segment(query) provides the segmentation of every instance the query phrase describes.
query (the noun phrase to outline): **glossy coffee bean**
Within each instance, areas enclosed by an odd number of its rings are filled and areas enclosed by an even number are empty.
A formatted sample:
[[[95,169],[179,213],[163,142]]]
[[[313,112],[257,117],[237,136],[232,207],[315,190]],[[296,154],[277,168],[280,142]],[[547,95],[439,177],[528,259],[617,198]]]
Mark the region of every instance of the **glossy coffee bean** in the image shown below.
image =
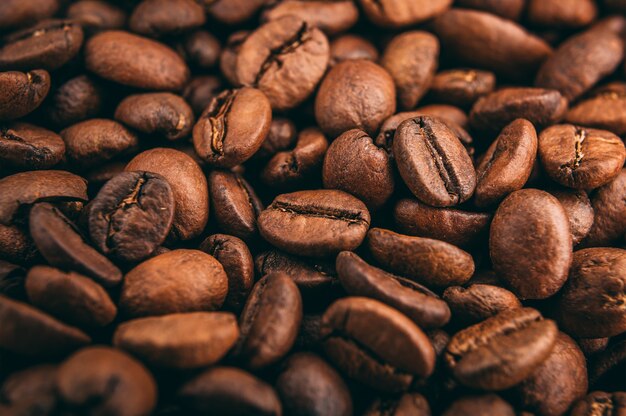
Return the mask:
[[[369,60],[374,62],[378,61],[379,54],[378,51],[374,45],[366,39],[360,36],[352,34],[344,34],[333,39],[330,43],[330,59],[329,66],[333,66],[345,60],[358,59],[362,59]]]
[[[67,17],[75,21],[79,22],[87,33],[91,33],[104,30],[117,29],[121,29],[126,22],[126,13],[122,9],[115,5],[101,0],[80,0],[69,5],[67,12]]]
[[[35,70],[26,73],[16,71],[0,72],[0,114],[0,120],[12,120],[26,115],[39,107],[48,94],[50,87],[50,76],[48,72],[44,70]]]
[[[551,190],[550,193],[557,198],[565,210],[569,220],[572,237],[572,241],[575,246],[583,240],[589,233],[594,222],[594,211],[590,201],[586,193],[580,190]]]
[[[490,93],[495,89],[496,77],[492,72],[474,69],[452,69],[442,71],[436,74],[433,79],[429,91],[430,96],[438,102],[448,103],[454,105],[462,107],[466,107],[470,106],[481,97]]]
[[[10,167],[32,170],[41,169],[48,169],[59,163],[65,155],[65,144],[61,138],[54,132],[31,124],[19,122],[13,122],[0,127],[0,161]]]
[[[571,416],[591,416],[597,412],[618,414],[626,411],[626,393],[622,392],[607,393],[600,391],[595,391],[580,400],[572,407]]]
[[[42,109],[46,118],[56,125],[64,127],[84,120],[99,115],[104,105],[106,94],[101,84],[92,77],[85,75],[81,75],[72,78],[62,84],[52,92]]]
[[[379,2],[375,0],[359,0],[360,3],[368,19],[377,25],[385,27],[396,28],[412,25],[431,19],[447,10],[452,4],[451,0],[418,1],[402,0],[382,0]]]
[[[606,86],[592,92],[590,97],[580,101],[569,110],[566,116],[566,121],[571,124],[599,129],[608,130],[617,135],[623,136],[626,132],[626,84],[617,82],[608,84]]]
[[[473,284],[467,287],[457,286],[451,286],[446,289],[443,294],[443,300],[449,305],[454,320],[463,324],[475,324],[496,315],[501,312],[506,310],[518,308],[522,306],[519,300],[513,293],[506,289],[497,286],[482,284]]]
[[[622,169],[616,178],[609,183],[597,189],[591,199],[594,212],[594,219],[593,224],[586,238],[583,242],[583,245],[591,247],[596,246],[604,246],[609,245],[626,234],[626,199],[626,169]]]
[[[262,13],[261,20],[266,21],[275,20],[287,15],[295,16],[305,21],[310,25],[318,28],[330,36],[344,32],[349,29],[357,22],[359,13],[356,4],[351,0],[341,0],[329,2],[322,0],[287,0],[272,4]]]
[[[192,29],[203,25],[206,21],[206,17],[203,9],[200,4],[191,0],[143,0],[134,8],[129,20],[129,27],[133,32],[152,37],[158,37],[166,35],[173,35],[188,31]]]
[[[496,394],[490,393],[492,394],[488,394],[473,396],[464,396],[454,401],[443,414],[443,416],[467,416],[479,414],[481,413],[505,416],[512,416],[516,414],[512,406]]]

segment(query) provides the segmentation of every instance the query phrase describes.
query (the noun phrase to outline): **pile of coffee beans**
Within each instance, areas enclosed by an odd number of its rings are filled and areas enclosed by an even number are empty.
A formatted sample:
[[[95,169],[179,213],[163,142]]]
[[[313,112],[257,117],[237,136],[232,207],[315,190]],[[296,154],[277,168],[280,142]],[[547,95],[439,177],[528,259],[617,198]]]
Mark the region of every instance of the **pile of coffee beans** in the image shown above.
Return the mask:
[[[613,0],[0,0],[0,415],[185,416],[189,415],[430,416],[624,416],[626,405],[626,1]]]

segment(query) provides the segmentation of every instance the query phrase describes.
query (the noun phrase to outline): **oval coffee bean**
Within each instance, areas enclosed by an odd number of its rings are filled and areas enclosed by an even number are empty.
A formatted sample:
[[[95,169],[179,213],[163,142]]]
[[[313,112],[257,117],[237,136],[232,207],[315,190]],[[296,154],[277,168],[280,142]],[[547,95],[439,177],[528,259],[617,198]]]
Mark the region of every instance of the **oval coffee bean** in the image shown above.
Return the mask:
[[[200,0],[200,2],[204,7],[206,12],[217,21],[229,25],[234,25],[242,23],[250,18],[265,4],[264,0]]]
[[[0,162],[9,166],[21,169],[35,170],[38,169],[47,169],[59,163],[65,155],[65,144],[59,135],[51,131],[31,124],[19,122],[14,122],[0,127]]]
[[[606,246],[617,240],[626,234],[626,169],[622,169],[616,178],[609,183],[597,189],[592,198],[592,204],[594,212],[594,220],[590,231],[583,243],[586,246]]]
[[[577,189],[593,189],[608,183],[618,175],[622,168],[626,159],[626,149],[621,139],[609,131],[582,128],[567,124],[553,126],[543,131],[539,138],[539,155],[542,166],[549,177],[564,186]]]
[[[572,258],[572,238],[567,214],[558,200],[546,192],[534,189],[524,189],[512,193],[501,203],[495,214],[491,225],[489,243],[490,255],[495,272],[510,285],[513,291],[521,299],[545,299],[555,294],[566,281]]]
[[[223,88],[221,78],[212,75],[204,76],[201,75],[193,77],[182,92],[182,96],[192,108],[195,115],[200,115],[211,102],[215,96],[221,92]]]
[[[138,317],[156,315],[164,315],[172,313],[217,310],[223,305],[228,289],[228,279],[221,264],[213,257],[199,250],[177,249],[156,256],[141,263],[126,274],[122,285],[119,303],[120,310],[127,316]]]
[[[38,255],[37,249],[28,233],[23,226],[11,225],[13,226],[5,226],[0,223],[0,258],[16,263],[23,264],[33,261]]]
[[[383,416],[387,415],[394,416],[406,415],[423,416],[431,416],[430,407],[427,400],[421,394],[408,392],[410,393],[405,393],[398,398],[377,399],[367,410],[364,414],[364,416]]]
[[[608,393],[600,391],[594,391],[577,402],[572,408],[570,415],[573,416],[592,416],[598,413],[600,414],[605,413],[617,415],[626,411],[626,392],[618,392]]]
[[[10,406],[9,414],[29,414],[52,415],[57,405],[56,380],[58,366],[53,364],[40,364],[20,371],[16,371],[6,378],[2,387],[3,403]],[[0,404],[0,410],[5,408]]]
[[[112,4],[98,0],[80,0],[69,5],[67,9],[67,18],[79,22],[87,33],[92,33],[104,30],[115,29],[120,29],[126,24],[126,13],[120,8]]]
[[[377,49],[371,42],[360,36],[352,34],[344,34],[333,39],[330,44],[330,61],[329,66],[332,67],[345,60],[362,59],[369,60],[374,62],[378,61],[379,54]]]
[[[590,201],[585,191],[579,190],[553,190],[548,192],[559,200],[566,212],[570,225],[570,229],[574,246],[581,242],[589,233],[594,222],[594,211]]]
[[[464,251],[446,242],[425,238],[407,236],[383,229],[373,227],[368,233],[367,245],[375,260],[384,267],[427,286],[439,286],[460,285],[469,280],[474,271],[474,263],[471,255]]]
[[[502,312],[495,316],[458,332],[454,335],[446,348],[444,358],[447,365],[456,379],[466,386],[488,390],[504,390],[517,384],[532,374],[548,357],[554,348],[559,333],[554,321],[543,319],[538,311],[528,308],[517,308]]]
[[[474,69],[452,69],[442,71],[436,74],[433,79],[429,90],[429,94],[436,102],[440,102],[462,107],[466,107],[470,106],[481,97],[494,91],[496,82],[496,78],[493,72]]]
[[[393,308],[375,300],[359,297],[347,297],[334,302],[326,311],[322,319],[321,337],[324,349],[331,361],[347,376],[375,389],[388,392],[400,392],[408,388],[414,377],[427,377],[433,372],[435,364],[435,351],[428,337],[407,317]]]
[[[596,3],[589,0],[575,0],[567,5],[563,2],[556,0],[530,0],[528,7],[528,18],[531,23],[539,26],[566,27],[583,27],[588,25],[594,21],[597,17],[598,12]]]
[[[173,222],[175,206],[174,194],[169,184],[161,175],[145,172],[122,172],[106,183],[90,203],[88,225],[91,240],[98,250],[106,255],[128,262],[139,261],[147,257],[165,241]]]
[[[27,73],[14,71],[6,72],[0,72],[0,120],[10,120],[25,116],[40,106],[46,97],[50,89],[50,76],[48,72],[44,70],[35,70]]]
[[[596,128],[610,131],[617,135],[623,136],[626,135],[626,83],[622,83],[616,82],[599,89],[592,93],[590,98],[580,101],[568,111],[566,118],[566,122],[576,125]]]
[[[361,296],[376,299],[394,308],[403,313],[423,329],[443,327],[450,319],[450,310],[445,302],[427,288],[407,279],[393,275],[368,264],[355,254],[351,252],[343,251],[337,257],[336,264],[337,274],[342,285],[348,294],[352,296]]]
[[[393,151],[400,174],[409,188],[417,198],[430,205],[443,207],[456,205],[469,199],[474,191],[476,180],[474,168],[471,160],[456,134],[443,123],[437,119],[425,115],[403,121],[396,131],[393,142]]]
[[[26,26],[35,23],[40,20],[52,17],[59,9],[62,6],[58,0],[41,0],[29,2],[23,2],[20,0],[8,0],[3,2],[0,8],[0,26],[4,28],[13,28]]]
[[[203,25],[206,21],[206,15],[201,5],[192,0],[143,0],[134,9],[129,19],[129,27],[133,32],[152,37],[158,37],[166,35],[175,35]]]
[[[394,28],[400,28],[405,26],[414,25],[431,19],[447,10],[452,5],[452,0],[436,0],[422,1],[400,0],[359,0],[360,3],[368,19],[379,26]]]
[[[494,393],[477,396],[465,396],[455,400],[452,404],[442,415],[445,416],[466,416],[483,413],[487,414],[503,416],[514,416],[516,413],[511,405]]]
[[[196,66],[200,68],[206,69],[214,67],[218,62],[221,51],[221,46],[218,38],[206,30],[199,29],[188,34],[183,41],[177,48],[180,54],[181,50],[186,59]]]
[[[359,246],[363,240],[370,224],[370,215],[365,205],[359,200],[344,192],[335,190],[312,190],[279,195],[275,198],[271,205],[259,215],[258,222],[259,230],[263,238],[276,247],[290,253],[307,256],[321,257],[331,255],[344,250],[352,250]]]
[[[274,117],[271,123],[269,133],[254,157],[263,159],[272,156],[281,151],[289,149],[294,144],[295,144],[297,132],[296,127],[293,121],[287,118],[278,117]]]
[[[42,108],[45,118],[49,120],[55,125],[64,127],[99,115],[104,106],[107,95],[105,90],[100,83],[92,77],[85,75],[80,75],[70,79],[59,86],[52,92]],[[91,0],[81,0],[84,1],[93,1]]]
[[[318,28],[328,35],[331,36],[347,31],[357,22],[359,15],[358,9],[352,0],[341,0],[328,2],[324,0],[289,0],[271,4],[263,11],[261,18],[262,22],[275,20],[287,15],[295,16],[305,21],[310,25]]]
[[[443,300],[449,305],[454,320],[462,324],[471,325],[480,322],[493,316],[505,310],[518,308],[522,306],[520,301],[513,293],[506,289],[496,286],[484,284],[473,284],[467,287],[457,286],[451,286],[445,289],[443,296]]]
[[[220,62],[219,64],[221,72],[225,79],[233,86],[242,86],[238,79],[236,70],[237,68],[237,57],[243,43],[250,34],[250,31],[242,30],[232,33],[227,39],[220,56]]]

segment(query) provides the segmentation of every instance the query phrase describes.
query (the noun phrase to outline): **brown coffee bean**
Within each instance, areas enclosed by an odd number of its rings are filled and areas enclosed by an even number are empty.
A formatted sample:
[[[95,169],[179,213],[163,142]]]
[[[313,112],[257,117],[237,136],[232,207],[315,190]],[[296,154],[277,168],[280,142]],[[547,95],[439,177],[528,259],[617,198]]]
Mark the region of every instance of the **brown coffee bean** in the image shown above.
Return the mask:
[[[495,89],[496,77],[492,72],[473,69],[453,69],[439,72],[434,77],[430,86],[429,93],[432,98],[438,102],[448,103],[460,107],[466,107],[470,106],[481,97],[490,93]]]
[[[143,0],[134,9],[129,19],[129,27],[133,32],[152,37],[160,37],[166,35],[175,35],[203,25],[206,21],[206,17],[202,6],[193,0]]]
[[[325,312],[322,321],[321,333],[324,350],[332,362],[349,377],[378,390],[390,392],[399,392],[406,390],[414,377],[428,377],[433,371],[435,363],[435,354],[432,344],[422,330],[403,314],[392,308],[376,300],[359,297],[347,297],[334,302]]]
[[[621,136],[626,135],[626,83],[622,83],[616,82],[599,89],[592,93],[591,97],[581,101],[570,109],[566,116],[566,121],[573,124],[583,126],[596,128],[610,131],[617,135]]]
[[[211,102],[223,89],[222,80],[215,76],[197,76],[192,78],[183,91],[182,96],[192,108],[195,115],[200,115]]]
[[[52,17],[59,9],[62,6],[58,0],[38,0],[26,2],[19,0],[8,0],[0,3],[0,27],[5,28],[13,28],[26,26],[35,23],[40,20]]]
[[[123,28],[126,22],[126,14],[121,8],[102,0],[80,0],[69,5],[67,9],[67,17],[72,20],[80,23],[85,31],[90,32],[95,32],[104,30],[119,29]]]
[[[19,300],[26,299],[26,295],[24,285],[26,270],[20,266],[0,259],[0,295],[3,295],[13,299]]]
[[[186,59],[188,61],[197,67],[204,69],[213,68],[218,63],[221,52],[221,47],[219,39],[208,31],[200,29],[190,33],[185,38],[183,42],[177,49],[180,52],[182,52]]]
[[[597,189],[591,200],[594,212],[594,219],[593,224],[586,239],[583,241],[583,245],[588,247],[599,246],[606,246],[619,239],[626,234],[626,169],[622,169],[616,178],[611,182]]]
[[[144,366],[129,355],[121,351],[107,347],[90,347],[81,350],[69,357],[58,369],[57,386],[59,396],[68,408],[80,409],[91,414],[115,414],[121,416],[129,416],[145,414],[150,414],[156,405],[157,397],[157,387],[154,379]]]
[[[9,405],[10,409],[6,414],[25,414],[52,415],[57,407],[56,379],[58,366],[50,364],[41,364],[14,373],[7,377],[2,386],[0,394],[3,398],[3,402]],[[0,409],[4,409],[1,404]]]
[[[466,288],[459,286],[453,286],[446,288],[443,294],[443,298],[450,308],[455,321],[465,325],[471,325],[482,321],[496,315],[501,312],[506,310],[518,308],[522,306],[519,300],[513,293],[506,289],[497,286],[482,284],[472,284]]]
[[[222,23],[229,25],[234,25],[242,23],[250,18],[265,4],[265,0],[199,0],[200,4],[204,5],[206,12],[213,18]]]
[[[83,42],[83,31],[80,25],[72,21],[52,20],[45,20],[33,26],[13,33],[5,38],[5,43],[0,49],[0,70],[26,70],[37,69],[54,70],[64,65],[77,54]]]
[[[572,101],[593,87],[598,81],[615,71],[624,56],[624,43],[617,34],[606,30],[596,30],[592,29],[569,38],[561,44],[554,54],[545,61],[536,76],[535,83],[538,87],[556,89],[567,99]]]
[[[413,1],[409,0],[359,0],[359,2],[369,20],[379,26],[394,28],[399,28],[423,22],[443,13],[451,6],[452,0]]]
[[[180,96],[169,93],[150,93],[144,94],[131,95],[122,100],[115,111],[115,119],[142,133],[162,136],[169,140],[176,140],[186,137],[190,134],[194,124],[194,116],[191,108]]]
[[[396,111],[396,94],[393,79],[385,69],[367,60],[347,60],[336,65],[328,72],[321,84],[315,100],[315,117],[321,129],[327,134],[333,138],[350,129],[357,128],[364,130],[370,135],[374,135],[382,122]]]
[[[188,369],[204,367],[214,364],[222,358],[235,343],[239,335],[236,318],[233,314],[224,312],[194,312],[173,314],[157,317],[140,318],[123,323],[117,328],[113,338],[113,345],[130,353],[155,366],[179,369]]]
[[[287,15],[263,25],[249,35],[243,43],[237,55],[236,76],[241,84],[257,88],[265,93],[274,110],[284,110],[296,107],[311,95],[324,74],[329,60],[329,47],[327,38],[321,31],[295,16]]]
[[[120,283],[122,279],[122,273],[116,266],[90,246],[86,242],[74,224],[56,207],[48,203],[38,203],[31,209],[29,218],[30,234],[40,252],[50,265],[66,270],[74,270],[90,277],[105,287],[112,287]]]
[[[583,353],[586,357],[590,357],[601,352],[605,351],[609,343],[609,337],[604,337],[602,338],[580,338],[576,340],[577,343]]]
[[[529,21],[535,25],[555,27],[581,27],[586,26],[594,21],[598,14],[598,10],[594,1],[590,0],[569,0],[565,2],[557,0],[530,0],[528,6],[527,12]]]
[[[25,303],[19,302],[0,295],[0,319],[3,323],[0,327],[0,347],[6,350],[26,356],[37,357],[57,357],[90,343],[92,339],[80,330],[74,327],[65,324]]]
[[[27,232],[23,230],[23,226],[11,225],[13,226],[7,226],[0,224],[0,258],[13,262],[21,264],[33,261],[37,257],[38,253],[36,247]]]
[[[219,66],[222,74],[232,86],[240,86],[241,84],[238,79],[236,71],[237,71],[237,57],[243,43],[250,34],[250,31],[236,31],[228,37],[221,54]]]
[[[403,415],[426,416],[431,416],[430,407],[427,400],[420,393],[406,393],[396,399],[378,399],[370,406],[364,414],[364,416],[399,416]]]
[[[419,116],[412,119],[406,120],[399,125],[394,136],[393,145],[393,150],[399,171],[404,181],[416,197],[430,205],[443,207],[456,205],[470,198],[476,185],[476,178],[472,161],[455,133],[439,120],[428,116]]]
[[[189,70],[184,61],[172,50],[163,44],[152,40],[122,31],[108,31],[96,35],[87,41],[85,48],[85,64],[87,69],[104,78],[121,84],[142,89],[163,90],[181,90],[189,79]]]
[[[58,126],[64,127],[99,115],[106,97],[105,92],[101,85],[92,78],[86,75],[80,75],[66,81],[53,91],[42,107],[44,117],[54,124]]]
[[[479,396],[465,396],[454,401],[450,407],[443,413],[443,416],[470,416],[480,414],[486,414],[504,416],[514,416],[516,414],[512,406],[497,395],[492,393]]]
[[[185,383],[177,394],[186,409],[202,413],[209,413],[241,415],[278,416],[282,415],[281,403],[273,388],[260,379],[240,369],[232,367],[214,367]]]
[[[484,207],[499,202],[511,192],[521,189],[525,184],[530,176],[537,154],[537,134],[532,123],[524,119],[517,119],[505,127],[494,142],[490,146],[476,169],[477,182],[474,201],[477,207]]]
[[[279,152],[288,149],[294,145],[296,140],[297,130],[295,125],[291,119],[279,117],[277,118],[273,118],[270,127],[269,133],[254,157],[262,159],[270,157]]]
[[[504,390],[517,384],[532,374],[548,357],[554,348],[558,334],[557,326],[553,321],[542,318],[539,312],[530,308],[517,308],[504,311],[482,322],[460,331],[453,336],[446,349],[444,357],[447,365],[456,379],[465,385],[486,390]]]
[[[375,267],[369,265],[354,253],[345,251],[340,253],[337,257],[336,266],[339,279],[343,287],[349,295],[369,297],[380,301],[394,308],[403,313],[423,329],[436,328],[446,325],[450,318],[450,310],[444,301],[425,287],[408,279],[393,275]]]
[[[457,2],[459,7],[481,10],[510,20],[519,20],[525,7],[525,0],[458,0]]]
[[[607,393],[600,391],[594,391],[577,402],[572,408],[570,415],[573,416],[592,416],[595,414],[610,414],[619,415],[625,411],[626,411],[626,393],[622,392]]]
[[[539,155],[542,166],[549,177],[562,185],[577,189],[593,189],[608,183],[620,173],[626,159],[626,149],[621,139],[612,133],[604,130],[581,128],[573,125],[565,124],[550,127],[542,132],[539,138]]]
[[[604,388],[612,390],[618,390],[623,391],[622,375],[626,366],[626,341],[617,337],[614,341],[592,361],[589,370],[589,383],[592,388]]]
[[[27,73],[14,71],[6,72],[0,72],[0,114],[0,120],[10,120],[25,116],[40,106],[50,90],[50,77],[47,71],[43,70],[35,70]]]
[[[378,61],[379,54],[377,49],[371,42],[360,36],[351,34],[345,34],[333,39],[330,43],[330,59],[329,66],[333,66],[345,60],[356,59],[362,59],[369,60],[374,62]]]
[[[198,236],[204,229],[208,220],[209,210],[209,201],[206,177],[198,165],[191,157],[177,150],[166,148],[157,148],[142,152],[130,161],[126,167],[125,171],[145,171],[155,173],[164,177],[170,185],[174,195],[175,203],[174,220],[171,233],[176,239],[185,240]]]
[[[425,238],[408,236],[378,228],[372,228],[368,233],[367,246],[377,262],[394,272],[410,278],[429,287],[438,286],[460,285],[469,280],[474,271],[474,262],[470,254],[446,242]]]
[[[594,220],[594,211],[590,201],[586,193],[580,190],[551,190],[550,193],[557,198],[565,210],[569,220],[572,239],[574,246],[581,242],[588,234],[592,227]]]
[[[119,307],[126,316],[137,317],[185,312],[217,310],[223,305],[228,289],[228,279],[221,264],[213,257],[199,250],[177,249],[146,260],[127,273],[124,278],[120,296]]]
[[[259,369],[274,363],[287,354],[294,344],[302,317],[302,300],[298,288],[288,275],[281,273],[272,273],[264,277],[254,285],[239,319],[241,336],[234,351],[235,357],[247,367],[253,369]]]
[[[301,191],[277,196],[269,207],[259,215],[258,222],[259,230],[264,239],[276,247],[293,254],[320,257],[334,254],[344,250],[352,250],[359,246],[364,238],[370,223],[370,215],[366,207],[361,201],[346,193],[335,190],[316,190],[312,191]]]
[[[287,15],[295,16],[306,22],[311,26],[318,28],[330,36],[344,32],[351,28],[358,20],[358,9],[352,0],[339,0],[335,1],[315,0],[284,0],[271,5],[261,14],[261,21],[264,22],[278,19]]]
[[[20,169],[27,169],[31,170],[40,169],[47,169],[59,163],[65,155],[65,145],[62,139],[58,135],[51,131],[31,124],[19,122],[15,122],[6,125],[0,128],[0,161],[8,166]]]
[[[112,322],[117,313],[117,308],[105,290],[91,279],[74,272],[66,272],[47,266],[35,266],[29,270],[25,284],[26,292],[31,303],[37,307],[63,321],[72,325],[89,328],[105,326]]]

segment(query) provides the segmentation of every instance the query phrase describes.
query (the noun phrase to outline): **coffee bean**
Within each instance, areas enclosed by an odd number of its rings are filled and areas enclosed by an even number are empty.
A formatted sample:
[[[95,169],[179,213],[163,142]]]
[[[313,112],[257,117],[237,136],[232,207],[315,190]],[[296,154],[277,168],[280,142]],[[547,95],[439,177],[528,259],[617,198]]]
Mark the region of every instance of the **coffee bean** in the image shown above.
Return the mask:
[[[50,87],[50,77],[47,71],[43,70],[35,70],[27,73],[14,71],[6,72],[0,72],[0,120],[9,120],[18,118],[28,114],[39,107],[48,94]]]
[[[396,131],[393,142],[393,150],[400,174],[407,185],[417,198],[430,205],[443,207],[456,205],[469,199],[474,191],[476,183],[475,171],[469,156],[456,135],[443,123],[437,119],[426,116],[419,116],[401,123]]]
[[[459,7],[481,10],[514,21],[519,20],[525,7],[525,0],[459,0],[457,2]]]
[[[450,308],[455,321],[466,325],[475,324],[496,315],[501,312],[506,310],[518,308],[522,306],[519,300],[513,293],[506,289],[497,286],[482,284],[472,284],[466,288],[459,286],[451,286],[446,289],[443,294],[443,298]]]
[[[21,264],[27,263],[36,259],[38,255],[37,249],[24,227],[15,225],[7,226],[0,224],[0,258],[13,262]]]
[[[359,0],[359,2],[369,20],[379,26],[393,28],[400,28],[406,26],[414,25],[430,19],[446,11],[452,4],[451,0],[414,1],[408,0]]]
[[[607,393],[600,391],[595,391],[578,401],[572,408],[570,415],[573,416],[591,416],[598,413],[600,414],[605,413],[618,415],[620,412],[624,412],[626,409],[626,393],[622,392]]]
[[[329,66],[333,66],[345,60],[358,59],[370,60],[374,62],[378,61],[379,53],[375,46],[370,42],[361,36],[350,34],[345,34],[333,39],[330,43],[330,59]]]
[[[580,101],[570,109],[566,116],[566,121],[573,124],[583,126],[596,128],[610,131],[617,135],[622,136],[626,134],[626,83],[612,83],[595,91],[590,98]]]
[[[0,294],[16,300],[22,300],[26,299],[26,294],[24,286],[24,283],[26,271],[20,266],[0,259]]]
[[[288,149],[294,145],[296,140],[297,130],[295,125],[291,119],[279,117],[277,118],[273,118],[270,127],[269,133],[259,149],[254,156],[254,158],[264,159],[272,156],[281,151]]]
[[[470,106],[481,97],[494,91],[496,80],[495,74],[489,71],[485,71],[474,69],[452,69],[442,71],[436,74],[433,79],[429,91],[430,96],[438,102],[448,103],[455,106],[464,107]]]
[[[265,0],[199,0],[200,4],[202,4],[208,14],[219,22],[229,25],[239,24],[245,21],[251,17],[265,4]]]
[[[430,416],[431,414],[430,407],[427,400],[420,393],[406,393],[396,399],[378,399],[370,406],[364,415],[367,416],[383,416],[387,415],[392,416],[398,416],[406,414],[417,416]]]
[[[121,29],[124,25],[126,21],[126,14],[121,8],[103,1],[97,0],[80,0],[69,5],[67,9],[67,17],[72,20],[79,22],[87,33],[115,29]]]
[[[622,140],[611,132],[601,130],[582,128],[567,124],[553,126],[543,131],[539,138],[539,155],[543,168],[549,177],[562,185],[577,189],[593,189],[608,183],[620,173],[626,159],[626,149]]]
[[[223,89],[221,78],[214,76],[197,76],[192,78],[183,91],[182,96],[192,108],[195,115],[200,115],[211,102]]]
[[[516,414],[512,406],[497,395],[493,394],[486,394],[478,396],[465,396],[453,402],[451,406],[443,413],[443,416],[468,416],[482,413],[505,416],[513,416]]]
[[[597,6],[592,0],[574,0],[567,8],[564,3],[557,0],[530,0],[528,7],[528,19],[533,25],[556,27],[583,27],[593,22],[596,18],[598,13]]]
[[[594,220],[594,211],[587,195],[584,191],[578,190],[551,190],[550,193],[557,198],[565,210],[569,220],[572,239],[574,246],[581,242],[588,234],[592,227]]]
[[[517,384],[532,374],[548,357],[554,348],[558,333],[555,322],[542,318],[538,311],[528,308],[517,308],[502,312],[482,322],[458,332],[452,338],[446,349],[445,361],[455,378],[464,385],[487,390],[504,390]]]
[[[182,51],[187,61],[189,61],[197,67],[205,69],[212,68],[218,63],[221,52],[221,47],[220,42],[217,37],[205,30],[200,29],[190,33],[185,38],[183,42],[177,50]]]
[[[166,35],[175,35],[203,25],[206,21],[206,17],[203,9],[200,4],[191,0],[143,0],[134,8],[129,20],[129,27],[133,32],[152,37],[160,37]]]
[[[580,338],[576,340],[577,344],[580,348],[583,353],[586,357],[590,357],[601,352],[605,351],[608,345],[609,341],[609,337],[604,337],[602,338]]]
[[[38,0],[27,2],[23,2],[19,0],[6,0],[0,6],[0,27],[5,28],[13,28],[26,26],[35,23],[40,20],[52,17],[59,9],[61,5],[58,0]]]
[[[582,244],[589,247],[609,245],[623,236],[626,232],[626,169],[622,169],[616,178],[607,184],[597,189],[591,200],[594,212],[594,221],[587,237]]]
[[[359,246],[363,240],[370,224],[370,215],[365,205],[359,200],[344,192],[335,190],[316,190],[314,191],[301,191],[277,196],[269,207],[259,215],[258,222],[259,230],[264,239],[276,247],[290,253],[308,256],[320,257],[334,254],[344,250],[352,250]]]
[[[56,365],[48,364],[41,364],[24,370],[18,371],[10,375],[3,384],[1,393],[3,397],[3,401],[11,407],[7,414],[29,414],[52,415],[55,410],[57,405],[56,378],[58,372]],[[0,409],[4,409],[1,404]]]
[[[623,391],[623,382],[621,376],[626,368],[626,341],[618,338],[615,342],[613,342],[593,360],[591,361],[589,369],[589,382],[592,389],[605,389],[613,391],[618,390]]]
[[[302,20],[307,22],[310,26],[318,28],[330,36],[344,32],[351,28],[358,20],[358,9],[352,0],[339,0],[330,2],[323,0],[287,0],[272,4],[261,14],[261,22],[275,20],[287,15],[295,16]]]
[[[249,35],[243,43],[237,55],[236,76],[239,82],[246,86],[252,86],[264,92],[274,110],[284,110],[296,107],[311,95],[324,74],[329,61],[329,47],[327,38],[321,31],[295,16],[287,15],[263,25]]]
[[[56,125],[64,127],[84,120],[99,115],[103,106],[106,97],[105,92],[100,83],[86,75],[81,75],[70,79],[54,90],[42,108],[46,118]]]
[[[238,79],[237,72],[237,57],[242,46],[247,37],[250,35],[250,31],[241,31],[235,32],[229,36],[223,49],[220,58],[220,69],[222,74],[232,86],[240,86],[241,84]]]
[[[0,160],[7,165],[13,167],[20,169],[47,169],[59,163],[65,155],[65,145],[62,139],[58,135],[51,131],[31,124],[19,122],[15,122],[6,125],[0,128]]]

